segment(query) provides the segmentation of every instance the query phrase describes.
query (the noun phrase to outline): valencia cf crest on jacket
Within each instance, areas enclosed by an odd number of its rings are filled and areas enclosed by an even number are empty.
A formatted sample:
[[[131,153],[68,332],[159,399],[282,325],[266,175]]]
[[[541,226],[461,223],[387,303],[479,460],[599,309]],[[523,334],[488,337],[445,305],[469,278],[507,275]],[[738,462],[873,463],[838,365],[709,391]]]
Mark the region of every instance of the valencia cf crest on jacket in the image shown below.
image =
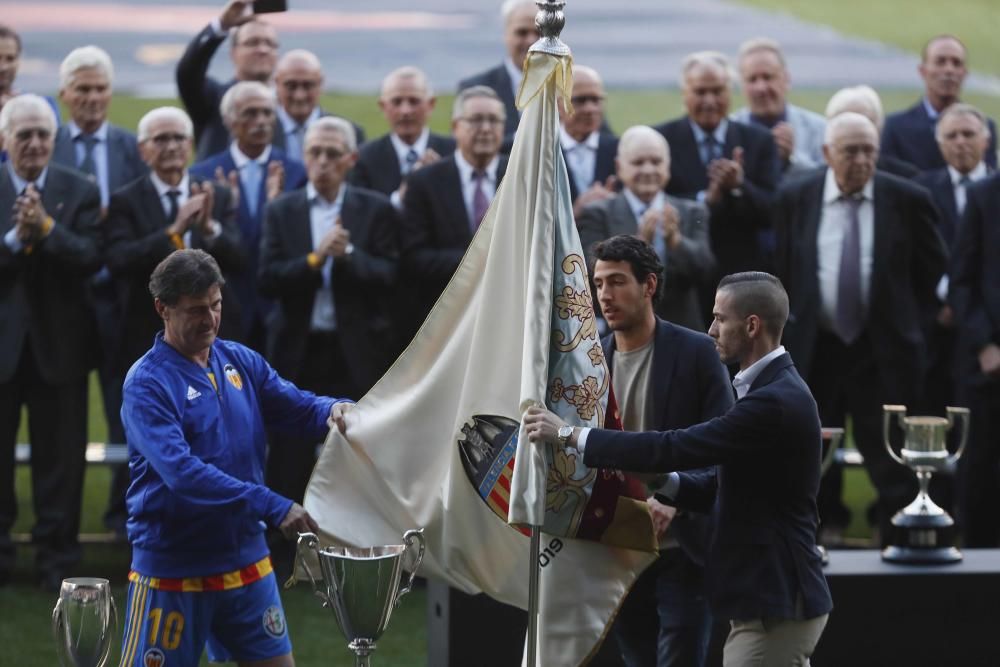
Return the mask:
[[[243,384],[239,373],[232,364],[226,364],[224,368],[224,373],[230,384],[238,390],[242,390]]]

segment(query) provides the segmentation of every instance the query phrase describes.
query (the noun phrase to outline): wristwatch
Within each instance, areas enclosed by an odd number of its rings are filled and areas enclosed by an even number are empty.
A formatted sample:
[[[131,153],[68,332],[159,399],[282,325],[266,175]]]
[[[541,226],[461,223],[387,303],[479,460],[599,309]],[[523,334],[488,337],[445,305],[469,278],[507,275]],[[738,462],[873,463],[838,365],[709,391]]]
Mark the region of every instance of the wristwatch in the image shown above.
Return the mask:
[[[560,445],[564,447],[568,446],[568,440],[572,435],[574,431],[574,427],[570,425],[564,425],[558,429],[557,434],[558,440]]]

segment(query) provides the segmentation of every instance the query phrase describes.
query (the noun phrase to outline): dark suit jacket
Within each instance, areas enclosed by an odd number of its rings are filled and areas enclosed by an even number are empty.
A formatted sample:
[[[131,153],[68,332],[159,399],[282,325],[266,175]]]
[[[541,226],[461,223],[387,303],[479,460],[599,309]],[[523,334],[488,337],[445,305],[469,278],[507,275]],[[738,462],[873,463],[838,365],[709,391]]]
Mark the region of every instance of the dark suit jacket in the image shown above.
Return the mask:
[[[257,276],[259,264],[261,233],[266,203],[266,173],[262,179],[255,215],[251,215],[242,181],[239,186],[239,206],[236,216],[236,222],[247,259],[245,270],[233,272],[229,278],[239,303],[242,317],[241,335],[226,336],[242,341],[247,340],[256,320],[264,321],[271,307],[270,302],[258,298]],[[283,151],[272,146],[269,161],[277,161],[283,165],[285,172],[284,191],[288,192],[304,186],[307,179],[304,164],[286,157]],[[236,169],[230,150],[227,146],[224,150],[192,166],[190,170],[192,175],[205,179],[213,179],[217,167],[221,167],[226,174]]]
[[[519,123],[519,113],[515,104],[515,98],[510,77],[504,63],[488,70],[461,80],[458,85],[458,92],[476,85],[486,86],[494,90],[504,104],[506,119],[504,133],[507,138],[513,137]]]
[[[389,134],[385,134],[361,147],[358,159],[349,176],[350,184],[390,195],[399,188],[402,178],[399,160]],[[427,146],[443,157],[451,155],[455,149],[455,141],[451,137],[430,133]]]
[[[928,189],[939,212],[938,229],[948,249],[953,249],[957,237],[960,221],[954,194],[954,189],[947,167],[923,172],[913,180]]]
[[[709,244],[709,224],[707,208],[703,204],[667,195],[668,203],[678,210],[682,240],[676,249],[667,251],[664,274],[661,278],[664,287],[662,297],[656,308],[658,315],[671,322],[696,330],[704,330],[704,323],[699,305],[698,290],[715,276],[715,260]],[[589,266],[593,267],[593,246],[598,242],[617,235],[635,235],[638,231],[638,223],[624,193],[613,198],[597,202],[584,208],[577,222],[580,238]]]
[[[149,172],[148,168],[139,155],[135,134],[109,123],[107,136],[108,162],[108,190],[109,194]],[[64,125],[57,131],[52,158],[52,162],[77,170],[76,150],[68,126]]]
[[[959,229],[951,268],[949,298],[955,310],[959,331],[962,371],[960,376],[975,384],[998,383],[997,378],[989,378],[980,373],[977,355],[981,349],[991,343],[1000,344],[1000,262],[996,259],[1000,250],[1000,174],[996,174],[968,187],[966,208]]]
[[[174,221],[168,220],[157,191],[149,176],[143,176],[117,191],[111,198],[105,226],[106,263],[112,275],[122,312],[115,357],[112,361],[117,372],[123,373],[150,348],[154,336],[164,325],[155,311],[148,286],[150,276],[157,264],[177,249],[164,230]],[[216,259],[225,275],[243,270],[247,260],[232,213],[231,194],[227,188],[215,185],[214,189],[213,218],[222,225],[222,234],[210,241],[204,240],[197,229],[191,229],[191,247],[203,249]],[[227,285],[223,292],[223,333],[239,325],[239,305]],[[190,180],[197,182],[204,180],[192,176]]]
[[[604,467],[643,472],[681,471],[718,465],[716,479],[705,475],[682,474],[676,505],[698,509],[712,508],[715,526],[706,564],[705,580],[712,611],[717,619],[796,618],[800,598],[803,617],[811,618],[830,612],[832,602],[815,545],[817,522],[816,496],[820,480],[821,427],[816,404],[787,353],[770,362],[753,383],[747,396],[735,404],[725,415],[682,430],[636,433],[592,429],[587,438],[584,461],[589,468]]]
[[[902,159],[923,171],[941,168],[947,166],[935,139],[935,124],[928,115],[922,99],[906,110],[890,114],[886,119],[882,134],[880,150],[882,154]],[[985,160],[992,169],[997,167],[997,131],[993,119],[987,119],[991,137]]]
[[[2,239],[13,226],[13,206],[18,195],[6,167],[0,168],[0,323],[0,382],[8,382],[15,373],[24,345],[29,338],[35,362],[45,383],[58,384],[79,380],[95,365],[98,354],[95,343],[94,321],[86,291],[87,280],[101,265],[100,196],[96,186],[73,170],[49,163],[41,199],[46,212],[55,222],[48,236],[27,252],[12,253]]]
[[[189,44],[176,66],[176,80],[179,95],[193,123],[197,150],[195,160],[202,160],[225,149],[230,143],[229,133],[221,117],[219,106],[224,93],[237,82],[234,78],[224,84],[207,75],[213,55],[227,37],[217,37],[209,24]]]
[[[936,227],[936,212],[927,190],[910,182],[876,171],[874,178],[874,249],[866,330],[883,385],[883,395],[887,401],[905,402],[906,397],[918,396],[926,365],[925,314],[934,310],[936,286],[945,269],[946,253]],[[817,237],[821,216],[825,173],[821,171],[808,178],[790,184],[779,193],[775,205],[774,217],[778,240],[777,274],[789,292],[790,312],[783,339],[784,345],[797,360],[805,378],[809,378],[820,324],[821,297],[818,276]]]
[[[649,389],[655,417],[651,428],[658,431],[686,428],[725,414],[734,404],[733,392],[727,369],[720,361],[713,340],[706,335],[692,331],[657,318]],[[688,555],[697,562],[704,563],[709,531],[707,517],[683,513],[671,523],[670,533],[677,538]],[[616,344],[613,332],[601,340],[609,368],[613,368]]]
[[[603,184],[608,177],[616,173],[615,159],[618,145],[618,138],[610,133],[602,132],[599,136],[598,148],[596,154],[594,176],[590,183],[597,182]],[[572,169],[567,159],[566,166],[569,179],[571,197],[574,202],[581,193],[578,190]]]
[[[396,244],[397,214],[387,198],[379,193],[346,185],[340,217],[354,247],[352,254],[334,260],[332,275],[333,295],[339,339],[352,381],[361,393],[366,393],[388,367],[395,347],[392,328],[388,312],[390,289],[395,284],[398,255]],[[276,299],[280,306],[269,324],[269,359],[279,374],[295,379],[309,361],[305,355],[316,291],[323,285],[321,272],[310,268],[306,258],[314,249],[311,227],[310,207],[305,188],[278,197],[268,205],[263,234],[259,280],[261,293]]]
[[[718,273],[723,275],[739,271],[767,269],[773,249],[768,207],[781,175],[781,165],[770,131],[730,120],[728,124],[723,155],[731,159],[734,147],[742,146],[745,178],[740,197],[727,192],[718,204],[712,206],[710,236],[712,248],[718,263]],[[671,156],[671,177],[665,191],[676,196],[691,199],[708,187],[707,167],[702,162],[699,148],[687,116],[654,127],[668,140]]]
[[[455,271],[472,239],[468,213],[464,202],[458,168],[452,157],[415,171],[408,180],[399,235],[401,257],[400,276],[400,305],[406,311],[400,315],[405,341],[417,330]],[[501,183],[507,164],[507,157],[500,155],[497,173],[497,186]]]
[[[287,148],[285,131],[280,118],[276,118],[273,133],[272,145],[287,153]],[[360,147],[365,141],[365,131],[361,126],[345,118],[351,124],[355,132],[356,144]],[[337,116],[320,109],[320,117]],[[293,156],[293,158],[302,162],[302,158]]]

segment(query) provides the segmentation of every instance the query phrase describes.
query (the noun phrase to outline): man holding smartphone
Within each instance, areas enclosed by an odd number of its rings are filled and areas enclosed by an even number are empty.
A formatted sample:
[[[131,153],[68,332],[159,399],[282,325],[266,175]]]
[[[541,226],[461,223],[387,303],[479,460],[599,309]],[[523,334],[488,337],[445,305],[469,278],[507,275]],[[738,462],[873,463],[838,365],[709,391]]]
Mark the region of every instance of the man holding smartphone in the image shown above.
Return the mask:
[[[198,161],[226,149],[230,142],[229,133],[219,113],[219,105],[224,94],[231,86],[240,81],[257,81],[269,85],[275,72],[279,45],[276,28],[258,18],[256,14],[259,10],[272,11],[281,7],[271,7],[249,0],[229,0],[221,14],[200,32],[189,45],[177,65],[176,78],[179,94],[194,124]],[[220,82],[207,74],[213,56],[226,37],[231,36],[231,56],[236,76],[226,83]],[[266,5],[279,4],[271,1]]]

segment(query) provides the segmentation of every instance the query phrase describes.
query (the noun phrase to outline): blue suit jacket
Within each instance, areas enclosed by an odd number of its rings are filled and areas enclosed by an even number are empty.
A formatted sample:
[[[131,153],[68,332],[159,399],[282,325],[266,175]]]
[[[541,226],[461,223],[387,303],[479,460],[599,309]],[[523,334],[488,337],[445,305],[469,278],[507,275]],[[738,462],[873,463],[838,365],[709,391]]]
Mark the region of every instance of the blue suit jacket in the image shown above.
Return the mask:
[[[811,618],[830,612],[832,603],[815,542],[817,523],[816,496],[820,480],[821,428],[816,403],[787,353],[768,363],[752,385],[748,394],[723,416],[683,430],[636,433],[594,430],[588,435],[583,462],[590,468],[606,467],[641,472],[681,471],[717,465],[717,476],[682,474],[677,505],[694,509],[712,507],[716,524],[706,564],[705,581],[713,613],[718,619],[795,618]]]
[[[884,155],[896,157],[912,164],[922,171],[942,168],[946,166],[935,137],[935,124],[928,115],[922,99],[906,110],[890,114],[886,119],[882,134],[880,152]],[[997,167],[997,131],[993,119],[987,119],[991,137],[985,160],[992,169]]]
[[[244,340],[251,330],[256,318],[264,320],[271,308],[271,301],[258,298],[257,279],[263,221],[267,202],[265,176],[259,192],[256,213],[252,215],[247,203],[248,199],[241,179],[239,187],[239,207],[235,218],[248,259],[245,271],[233,272],[230,277],[241,308]],[[285,170],[284,191],[289,192],[304,186],[307,179],[304,165],[287,157],[280,149],[272,146],[269,160],[281,163]],[[189,171],[193,176],[213,180],[216,168],[221,167],[226,174],[236,169],[230,150],[226,149],[192,166]]]

